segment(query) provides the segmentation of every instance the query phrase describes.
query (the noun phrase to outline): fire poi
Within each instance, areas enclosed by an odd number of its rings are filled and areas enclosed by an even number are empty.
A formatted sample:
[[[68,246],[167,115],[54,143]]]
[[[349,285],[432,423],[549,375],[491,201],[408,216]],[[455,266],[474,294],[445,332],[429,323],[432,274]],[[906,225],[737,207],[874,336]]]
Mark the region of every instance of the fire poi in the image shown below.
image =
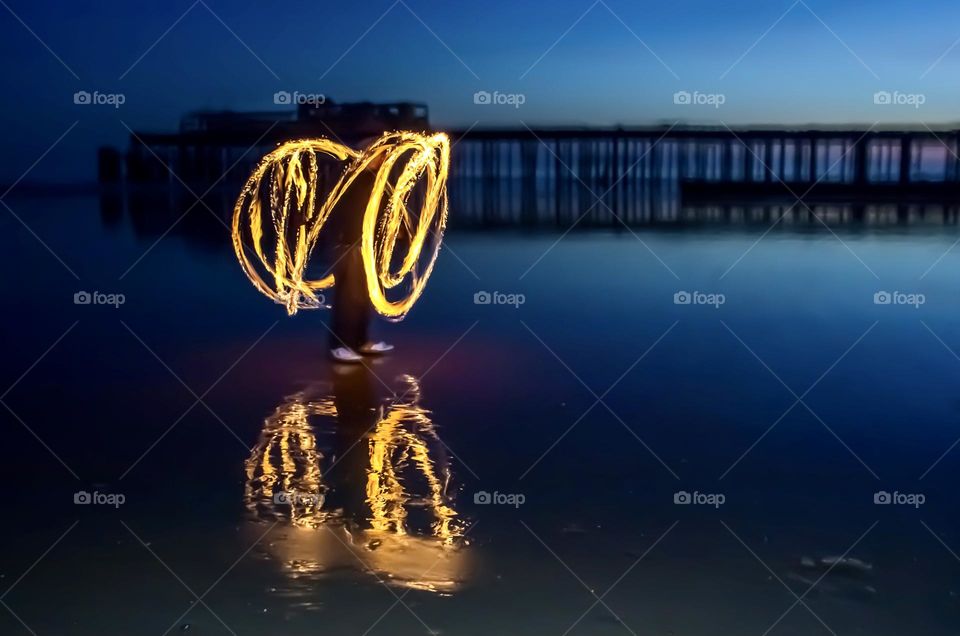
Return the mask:
[[[448,212],[446,185],[450,150],[449,139],[443,132],[429,135],[412,132],[389,132],[361,151],[322,137],[285,142],[262,159],[245,184],[235,205],[232,223],[232,238],[236,254],[248,278],[260,292],[285,307],[290,316],[299,310],[326,307],[322,291],[337,284],[332,272],[313,278],[307,272],[309,260],[338,201],[361,173],[378,165],[366,209],[347,212],[363,214],[361,250],[370,302],[377,312],[390,320],[401,321],[422,294],[439,252]],[[332,160],[344,163],[344,170],[328,192],[320,192],[321,162]],[[413,198],[418,202],[414,210],[407,206]]]

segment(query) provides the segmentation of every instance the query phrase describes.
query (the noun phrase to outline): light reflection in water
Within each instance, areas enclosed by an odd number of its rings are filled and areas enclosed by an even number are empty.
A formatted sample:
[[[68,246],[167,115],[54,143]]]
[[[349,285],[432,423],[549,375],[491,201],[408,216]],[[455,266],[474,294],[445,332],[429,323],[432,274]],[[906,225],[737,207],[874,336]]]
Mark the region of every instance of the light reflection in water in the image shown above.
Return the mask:
[[[463,522],[453,505],[451,468],[429,412],[421,406],[421,389],[416,377],[400,376],[395,398],[378,400],[369,369],[360,366],[336,372],[331,393],[329,386],[315,385],[286,398],[265,421],[261,435],[245,465],[245,504],[255,521],[280,522],[263,543],[293,580],[309,582],[332,571],[359,567],[394,585],[442,593],[454,592],[466,578],[469,564]]]

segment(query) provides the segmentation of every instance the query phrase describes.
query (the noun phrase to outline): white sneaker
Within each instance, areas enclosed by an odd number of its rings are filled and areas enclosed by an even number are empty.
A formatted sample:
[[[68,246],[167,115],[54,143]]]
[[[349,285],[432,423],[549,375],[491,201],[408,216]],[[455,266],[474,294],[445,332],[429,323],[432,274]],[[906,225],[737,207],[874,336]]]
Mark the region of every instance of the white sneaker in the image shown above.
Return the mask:
[[[379,342],[369,342],[363,345],[360,349],[361,354],[374,355],[383,354],[393,350],[394,346],[385,342],[381,341]]]
[[[346,347],[339,347],[334,349],[330,350],[330,355],[335,361],[345,363],[357,363],[362,361],[364,359],[360,355],[351,349]]]

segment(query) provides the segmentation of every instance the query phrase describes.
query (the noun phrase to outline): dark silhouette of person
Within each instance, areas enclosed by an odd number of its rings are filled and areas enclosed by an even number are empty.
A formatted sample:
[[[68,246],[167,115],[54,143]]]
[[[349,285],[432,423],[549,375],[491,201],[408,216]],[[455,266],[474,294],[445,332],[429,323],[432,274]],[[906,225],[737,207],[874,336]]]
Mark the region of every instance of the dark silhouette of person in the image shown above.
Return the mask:
[[[363,355],[377,355],[392,350],[393,346],[383,342],[373,342],[368,338],[372,309],[368,293],[361,248],[361,239],[364,216],[379,165],[374,162],[359,174],[344,193],[332,211],[329,219],[334,245],[333,249],[335,286],[330,329],[329,348],[331,357],[337,362],[358,363],[363,360]]]

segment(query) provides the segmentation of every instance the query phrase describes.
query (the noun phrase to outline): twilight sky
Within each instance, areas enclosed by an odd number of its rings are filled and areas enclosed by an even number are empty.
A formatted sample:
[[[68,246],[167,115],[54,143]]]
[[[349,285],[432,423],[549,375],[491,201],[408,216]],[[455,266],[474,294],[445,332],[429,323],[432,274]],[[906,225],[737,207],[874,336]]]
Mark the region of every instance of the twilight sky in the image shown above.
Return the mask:
[[[126,145],[127,129],[174,130],[182,113],[194,109],[273,109],[276,90],[324,95],[339,100],[412,100],[428,102],[433,123],[444,126],[547,124],[630,125],[682,120],[699,124],[901,122],[940,124],[960,121],[960,3],[943,0],[875,0],[871,2],[829,0],[673,0],[669,2],[613,0],[554,0],[550,2],[401,0],[265,3],[192,0],[120,2],[116,0],[1,0],[0,47],[7,62],[3,76],[7,150],[0,168],[0,182],[12,182],[69,130],[25,180],[69,182],[95,178],[95,149],[100,144]],[[74,104],[75,91],[123,94],[124,104]],[[476,91],[518,96],[522,104],[474,104]],[[877,91],[888,91],[901,104],[874,104]],[[688,91],[694,104],[674,103],[677,91]]]

